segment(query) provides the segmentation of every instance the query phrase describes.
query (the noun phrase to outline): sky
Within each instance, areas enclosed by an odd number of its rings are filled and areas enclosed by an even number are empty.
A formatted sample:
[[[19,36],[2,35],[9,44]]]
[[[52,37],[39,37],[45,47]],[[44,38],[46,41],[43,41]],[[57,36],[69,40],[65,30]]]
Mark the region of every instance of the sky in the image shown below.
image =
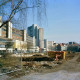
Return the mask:
[[[58,43],[66,43],[72,41],[74,41],[80,43],[80,0],[46,0],[47,2],[46,10],[47,16],[47,20],[46,20],[48,25],[47,26],[45,22],[44,25],[45,26],[40,26],[40,27],[44,28],[44,38],[49,40],[50,41],[54,41]],[[27,23],[30,25],[31,25],[31,22]],[[33,23],[36,24],[36,22]],[[39,25],[38,22],[37,25]]]
[[[80,43],[80,0],[48,0],[47,11],[48,26],[49,27],[44,27],[45,38],[46,38],[51,41],[60,42],[64,42],[75,41]]]
[[[49,40],[50,41],[54,41],[58,43],[61,43],[59,42],[64,43],[64,42],[66,43],[70,41],[74,41],[80,43],[80,0],[45,0],[46,2],[47,7],[46,5],[46,9],[47,17],[45,22],[42,18],[43,25],[39,27],[45,28],[44,29],[44,38]],[[30,13],[32,12],[27,13],[31,16],[28,16],[28,20],[26,22],[27,26],[26,24],[27,27],[33,25],[31,24],[35,24],[39,25],[37,21],[37,20],[34,19],[34,21],[33,21],[33,17],[36,18],[34,17],[38,15],[34,14]],[[29,7],[29,11],[31,10]]]

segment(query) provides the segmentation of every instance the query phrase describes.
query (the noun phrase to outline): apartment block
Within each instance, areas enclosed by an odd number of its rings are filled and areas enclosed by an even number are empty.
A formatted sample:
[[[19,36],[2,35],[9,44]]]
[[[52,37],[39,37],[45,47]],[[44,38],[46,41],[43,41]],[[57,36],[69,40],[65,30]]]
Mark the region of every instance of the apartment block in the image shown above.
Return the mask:
[[[32,48],[32,46],[28,47],[29,44],[33,45],[34,48],[35,46],[35,38],[28,36],[28,33],[27,35],[26,30],[19,30],[15,28],[12,27],[12,23],[10,22],[8,22],[8,23],[0,28],[0,50],[6,50],[5,45],[6,45],[6,41],[7,43],[10,39],[13,43],[14,41],[14,44],[12,50],[18,50],[16,51],[21,50],[27,51],[27,49]],[[2,23],[2,18],[0,15],[0,26]]]

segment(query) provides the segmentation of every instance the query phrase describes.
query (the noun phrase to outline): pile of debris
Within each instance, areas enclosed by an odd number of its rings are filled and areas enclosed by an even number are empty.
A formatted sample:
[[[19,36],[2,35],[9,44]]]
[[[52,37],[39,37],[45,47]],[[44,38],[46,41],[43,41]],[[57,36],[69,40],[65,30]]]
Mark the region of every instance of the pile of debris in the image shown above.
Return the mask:
[[[50,57],[46,56],[38,55],[34,55],[29,57],[24,58],[26,57],[22,58],[23,61],[53,61],[54,59]]]

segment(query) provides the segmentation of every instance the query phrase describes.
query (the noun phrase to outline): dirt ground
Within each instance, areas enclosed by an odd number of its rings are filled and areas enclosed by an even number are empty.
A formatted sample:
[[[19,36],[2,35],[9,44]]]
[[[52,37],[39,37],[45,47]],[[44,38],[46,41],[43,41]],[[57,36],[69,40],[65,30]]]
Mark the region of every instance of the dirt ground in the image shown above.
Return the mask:
[[[80,53],[77,53],[73,54],[68,55],[67,59],[65,60],[67,61],[64,61],[61,65],[56,67],[54,71],[63,70],[69,71],[72,72],[80,72]]]
[[[22,76],[27,75],[34,73],[39,73],[43,74],[48,73],[60,71],[62,70],[63,71],[64,70],[70,72],[75,72],[73,73],[80,72],[80,53],[75,53],[73,54],[67,54],[66,56],[66,60],[54,61],[50,61],[36,62],[27,62],[27,64],[23,66],[23,70],[21,71],[20,71],[13,73],[7,75],[11,78],[18,78]],[[5,80],[7,80],[6,78]]]

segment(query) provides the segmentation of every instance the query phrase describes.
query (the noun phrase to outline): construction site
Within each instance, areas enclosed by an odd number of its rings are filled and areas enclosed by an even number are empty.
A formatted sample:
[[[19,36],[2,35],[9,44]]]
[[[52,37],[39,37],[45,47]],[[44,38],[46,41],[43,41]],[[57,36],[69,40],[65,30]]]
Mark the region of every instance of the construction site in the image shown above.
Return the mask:
[[[44,73],[48,73],[55,72],[62,70],[65,70],[69,72],[79,72],[80,70],[80,53],[62,52],[64,51],[49,51],[49,52],[42,54],[44,53],[26,54],[21,55],[15,54],[10,55],[12,54],[3,55],[5,56],[0,57],[0,78],[1,78],[0,80],[8,80],[8,78],[11,80],[22,77],[22,76],[27,75],[34,73],[42,73],[40,74]],[[8,77],[4,79],[3,76],[7,76]]]

